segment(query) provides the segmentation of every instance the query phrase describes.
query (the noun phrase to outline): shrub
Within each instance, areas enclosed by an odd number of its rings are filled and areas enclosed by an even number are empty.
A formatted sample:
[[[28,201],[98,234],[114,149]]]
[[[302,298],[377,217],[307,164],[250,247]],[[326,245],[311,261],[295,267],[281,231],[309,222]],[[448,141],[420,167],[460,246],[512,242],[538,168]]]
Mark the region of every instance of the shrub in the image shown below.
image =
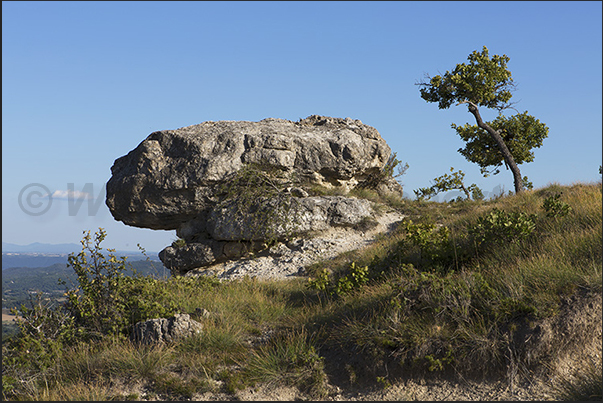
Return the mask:
[[[83,250],[78,255],[70,254],[68,258],[68,264],[75,270],[79,286],[66,292],[67,301],[66,307],[78,326],[87,332],[89,336],[101,337],[107,335],[125,334],[130,326],[138,321],[147,319],[174,315],[177,307],[173,302],[166,305],[160,303],[166,290],[162,291],[159,280],[149,277],[137,276],[135,272],[133,277],[126,276],[124,272],[132,267],[126,261],[125,257],[120,259],[111,253],[106,257],[102,252],[101,242],[106,238],[106,232],[101,227],[92,240],[90,231],[85,232],[82,242]],[[111,252],[115,250],[106,249]]]
[[[9,338],[2,346],[2,377],[3,397],[8,398],[17,396],[25,392],[29,392],[37,389],[38,383],[42,381],[41,376],[54,365],[55,361],[60,355],[64,347],[73,342],[76,336],[73,320],[62,310],[56,307],[49,301],[43,301],[41,292],[34,296],[30,296],[30,307],[23,306],[18,310],[13,308],[11,312],[17,316],[18,334]]]
[[[352,261],[348,274],[339,277],[337,280],[330,278],[328,270],[325,268],[317,274],[316,278],[309,278],[307,285],[309,289],[314,289],[326,292],[331,295],[340,296],[347,294],[355,290],[361,289],[369,280],[369,270],[368,266],[361,267]]]
[[[516,242],[528,236],[535,230],[537,215],[520,212],[515,212],[509,213],[495,207],[491,212],[478,218],[477,222],[473,226],[469,228],[469,233],[473,235],[478,244],[500,244],[508,242]]]
[[[445,226],[436,227],[436,224],[430,222],[422,223],[415,223],[410,219],[405,226],[407,233],[407,238],[411,243],[419,248],[420,254],[420,266],[433,265],[432,269],[443,269],[442,265],[452,264],[450,257],[451,253],[452,245],[450,241],[450,229]]]
[[[84,237],[81,243],[83,248],[79,254],[70,254],[68,258],[68,265],[72,267],[76,273],[79,287],[66,292],[67,301],[66,307],[73,316],[77,324],[92,333],[97,335],[116,334],[128,324],[128,319],[125,315],[123,296],[120,291],[120,285],[126,269],[125,258],[119,259],[110,253],[108,259],[103,255],[100,245],[106,237],[106,232],[100,227],[93,240],[89,231],[84,232]]]
[[[567,215],[573,209],[568,205],[570,204],[560,201],[561,194],[558,193],[554,195],[546,198],[543,203],[542,208],[546,213],[546,217],[562,217]]]

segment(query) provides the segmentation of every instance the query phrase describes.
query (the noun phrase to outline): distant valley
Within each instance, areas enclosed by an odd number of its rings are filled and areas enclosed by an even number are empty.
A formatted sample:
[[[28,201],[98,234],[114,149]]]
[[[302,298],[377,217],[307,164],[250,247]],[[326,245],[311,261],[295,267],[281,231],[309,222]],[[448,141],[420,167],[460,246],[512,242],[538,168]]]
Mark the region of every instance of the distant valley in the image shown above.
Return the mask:
[[[27,245],[18,245],[2,242],[2,303],[3,313],[7,313],[9,308],[17,307],[23,304],[28,305],[29,297],[38,292],[43,292],[46,298],[52,300],[60,300],[67,287],[72,287],[77,280],[73,268],[67,266],[69,253],[79,253],[82,245],[72,244],[47,244],[35,243]],[[141,275],[152,275],[158,277],[169,277],[170,273],[159,259],[156,252],[146,252],[146,256],[140,251],[117,251],[113,254],[120,258],[126,255],[129,266]],[[58,284],[59,278],[67,282],[66,287]],[[132,275],[132,271],[128,269],[123,274]],[[102,252],[105,256],[109,253],[104,249]]]
[[[3,268],[2,275],[2,308],[7,309],[24,304],[28,305],[29,296],[33,295],[38,292],[42,292],[48,300],[60,300],[67,288],[73,288],[78,283],[73,268],[67,266],[65,256],[65,263],[57,263],[40,267],[17,267]],[[132,269],[142,276],[150,275],[159,278],[166,278],[170,276],[170,271],[159,261],[133,260],[128,259],[129,265],[123,274],[128,275],[133,275]],[[59,285],[59,279],[66,281],[66,286]]]

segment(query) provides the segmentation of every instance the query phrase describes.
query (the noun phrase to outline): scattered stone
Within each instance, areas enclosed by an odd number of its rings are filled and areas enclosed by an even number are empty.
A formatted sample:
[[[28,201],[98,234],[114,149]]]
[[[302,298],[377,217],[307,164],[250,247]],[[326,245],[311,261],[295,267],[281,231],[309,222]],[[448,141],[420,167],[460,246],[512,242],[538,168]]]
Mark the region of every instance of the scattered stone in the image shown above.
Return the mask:
[[[153,319],[136,323],[133,328],[132,339],[137,342],[148,345],[175,341],[187,337],[200,333],[202,330],[202,324],[190,318],[189,314],[176,314],[174,317],[168,318]]]

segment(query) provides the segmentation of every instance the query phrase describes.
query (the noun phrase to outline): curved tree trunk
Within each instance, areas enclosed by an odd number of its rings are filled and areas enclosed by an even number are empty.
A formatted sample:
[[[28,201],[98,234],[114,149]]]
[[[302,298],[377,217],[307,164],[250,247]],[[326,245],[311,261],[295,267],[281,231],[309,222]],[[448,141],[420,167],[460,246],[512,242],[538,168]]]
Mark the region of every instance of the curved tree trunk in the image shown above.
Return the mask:
[[[474,116],[479,127],[487,131],[491,136],[493,138],[502,154],[507,165],[513,173],[515,192],[517,194],[523,191],[523,181],[519,169],[503,139],[499,132],[495,130],[483,121],[476,105],[468,101],[468,109]]]

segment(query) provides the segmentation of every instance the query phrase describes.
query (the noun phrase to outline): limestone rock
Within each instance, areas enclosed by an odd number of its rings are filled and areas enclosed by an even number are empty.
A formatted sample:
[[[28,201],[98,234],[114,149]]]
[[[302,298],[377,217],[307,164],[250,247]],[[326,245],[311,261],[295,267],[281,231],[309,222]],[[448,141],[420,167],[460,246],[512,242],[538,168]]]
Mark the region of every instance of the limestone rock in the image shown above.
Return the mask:
[[[168,318],[153,319],[139,322],[134,325],[132,337],[133,340],[147,345],[174,341],[200,333],[202,330],[202,324],[190,318],[189,314],[176,314],[174,317]]]
[[[332,187],[339,186],[349,190],[371,173],[382,168],[391,154],[391,150],[376,129],[357,120],[325,117],[314,115],[298,122],[269,118],[258,122],[236,121],[207,122],[174,130],[158,131],[151,134],[133,150],[126,155],[117,159],[111,169],[112,175],[106,186],[107,194],[106,203],[115,219],[131,226],[155,229],[173,230],[207,212],[215,205],[217,187],[246,164],[255,163],[271,169],[294,172],[300,180]]]
[[[252,252],[258,252],[266,247],[263,242],[228,242],[212,240],[211,239],[190,243],[180,247],[168,246],[159,252],[159,257],[166,268],[170,269],[173,275],[183,275],[190,270],[217,263],[246,256]]]
[[[154,132],[126,155],[117,159],[111,169],[112,175],[106,186],[106,203],[115,219],[133,226],[153,229],[174,230],[186,243],[182,247],[168,246],[158,254],[161,260],[174,274],[184,274],[191,270],[263,251],[269,244],[296,236],[310,235],[334,227],[351,227],[363,222],[374,213],[370,201],[342,196],[312,196],[325,193],[315,188],[336,188],[334,194],[342,194],[379,176],[391,155],[391,150],[375,129],[358,120],[333,118],[314,115],[297,122],[270,118],[258,122],[236,121],[207,122],[178,129]],[[386,178],[376,189],[384,194],[402,194],[402,187],[392,178]],[[239,180],[249,174],[258,176],[268,188],[259,187],[259,192],[245,194],[256,186]]]
[[[233,203],[222,204],[213,209],[207,221],[207,229],[211,238],[216,240],[237,241],[244,240],[249,241],[269,239],[282,240],[289,237],[325,230],[332,226],[352,226],[360,222],[364,218],[373,215],[371,204],[368,200],[336,196],[315,196],[311,197],[286,199],[281,203],[289,203],[286,207],[278,206],[276,199],[268,199],[255,208],[251,214],[246,211],[241,212],[237,210]]]

